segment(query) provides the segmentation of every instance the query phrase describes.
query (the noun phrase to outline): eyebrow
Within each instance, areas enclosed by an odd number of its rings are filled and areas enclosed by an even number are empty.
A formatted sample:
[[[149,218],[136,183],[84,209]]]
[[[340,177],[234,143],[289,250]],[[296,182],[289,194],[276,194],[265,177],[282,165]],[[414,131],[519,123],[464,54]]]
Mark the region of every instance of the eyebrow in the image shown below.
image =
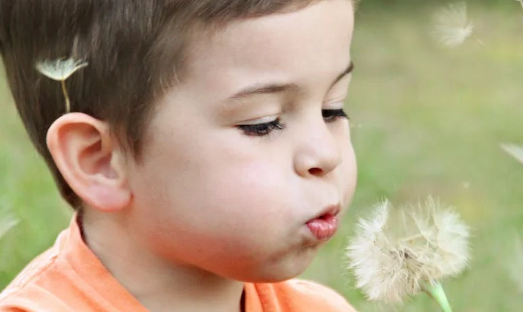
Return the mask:
[[[331,88],[346,76],[352,72],[354,68],[354,65],[352,61],[351,61],[346,69],[335,79],[331,85]]]
[[[292,91],[299,90],[299,85],[292,83],[287,84],[269,83],[265,83],[261,84],[257,84],[247,87],[239,92],[230,97],[230,99],[240,99],[248,97],[253,95],[282,93]],[[354,65],[352,61],[351,61],[347,68],[340,73],[330,86],[331,88],[342,79],[353,71]]]

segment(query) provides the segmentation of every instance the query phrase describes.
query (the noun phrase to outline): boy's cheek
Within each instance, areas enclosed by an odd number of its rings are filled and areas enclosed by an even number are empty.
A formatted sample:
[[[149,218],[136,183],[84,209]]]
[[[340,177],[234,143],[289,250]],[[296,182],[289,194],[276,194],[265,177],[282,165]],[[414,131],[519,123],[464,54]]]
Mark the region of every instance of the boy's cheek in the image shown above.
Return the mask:
[[[343,160],[340,166],[340,171],[338,176],[340,183],[340,191],[342,198],[342,205],[345,210],[352,200],[356,188],[357,180],[357,163],[355,153],[352,144],[348,144],[344,146],[343,156]]]
[[[284,182],[289,180],[284,174],[284,170],[276,168],[267,161],[255,163],[233,166],[214,173],[213,175],[201,183],[206,186],[206,193],[215,195],[211,196],[219,199],[225,202],[231,201],[231,204],[239,203],[241,206],[249,203],[254,206],[259,205],[274,204],[279,201],[284,201],[288,192],[289,185]]]

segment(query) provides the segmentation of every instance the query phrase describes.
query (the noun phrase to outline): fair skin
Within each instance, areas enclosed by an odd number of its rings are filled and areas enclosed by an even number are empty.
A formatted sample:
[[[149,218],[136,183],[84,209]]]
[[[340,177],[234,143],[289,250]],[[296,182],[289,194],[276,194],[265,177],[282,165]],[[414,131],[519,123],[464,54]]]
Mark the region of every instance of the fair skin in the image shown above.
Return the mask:
[[[353,9],[350,0],[334,0],[319,2],[299,11],[231,22],[211,36],[201,35],[192,41],[186,77],[181,84],[170,90],[158,105],[145,134],[142,161],[138,163],[124,153],[104,122],[79,113],[64,115],[53,124],[48,133],[48,145],[55,161],[67,182],[85,202],[83,227],[87,244],[122,285],[151,311],[162,312],[176,306],[178,311],[241,311],[242,282],[273,282],[295,277],[304,271],[325,241],[314,236],[306,224],[331,205],[339,205],[344,210],[352,197],[356,181],[356,167],[347,118],[338,116],[347,96],[350,79],[350,47],[353,29]]]

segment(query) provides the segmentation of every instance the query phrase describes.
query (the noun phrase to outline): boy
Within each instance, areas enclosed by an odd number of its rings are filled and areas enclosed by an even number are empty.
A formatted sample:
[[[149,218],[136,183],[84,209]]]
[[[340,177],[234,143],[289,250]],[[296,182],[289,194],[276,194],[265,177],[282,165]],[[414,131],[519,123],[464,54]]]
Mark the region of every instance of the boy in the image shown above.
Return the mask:
[[[350,49],[353,27],[353,4],[348,0],[58,0],[2,1],[0,5],[0,48],[16,105],[32,140],[49,165],[64,198],[76,209],[71,225],[58,238],[54,246],[31,263],[0,296],[0,311],[68,312],[73,311],[176,311],[261,312],[354,311],[339,294],[315,283],[291,279],[304,271],[318,250],[336,231],[339,214],[348,204],[355,188],[356,164],[350,140],[348,120],[343,110],[352,68]],[[89,63],[64,82],[70,101],[70,112],[59,82],[47,78],[34,68],[38,62],[68,57]]]

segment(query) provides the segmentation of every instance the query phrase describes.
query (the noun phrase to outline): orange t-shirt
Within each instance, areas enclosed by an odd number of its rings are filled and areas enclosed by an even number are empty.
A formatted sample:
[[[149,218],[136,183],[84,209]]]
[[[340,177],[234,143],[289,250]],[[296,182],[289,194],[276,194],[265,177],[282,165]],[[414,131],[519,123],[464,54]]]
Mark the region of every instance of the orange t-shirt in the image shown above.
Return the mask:
[[[57,239],[54,246],[33,260],[0,295],[0,312],[72,312],[94,311],[99,312],[147,312],[146,308],[121,285],[111,275],[103,265],[82,240],[79,227],[74,217],[70,227],[62,232]],[[340,312],[355,311],[344,298],[331,289],[312,282],[295,279],[280,283],[264,284],[245,283],[245,312]]]

